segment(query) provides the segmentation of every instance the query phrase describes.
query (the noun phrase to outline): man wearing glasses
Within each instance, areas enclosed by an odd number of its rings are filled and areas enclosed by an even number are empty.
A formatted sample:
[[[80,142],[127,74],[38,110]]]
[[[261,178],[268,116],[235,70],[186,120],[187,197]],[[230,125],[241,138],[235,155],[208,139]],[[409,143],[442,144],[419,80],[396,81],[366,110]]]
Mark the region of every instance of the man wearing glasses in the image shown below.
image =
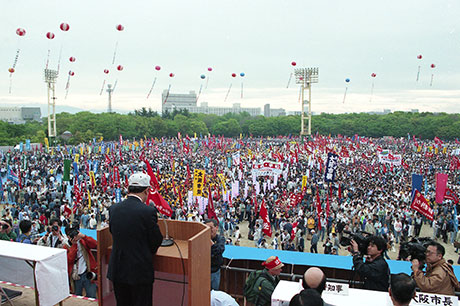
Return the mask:
[[[428,244],[426,252],[426,258],[427,268],[425,274],[420,268],[420,264],[417,259],[413,259],[412,262],[413,277],[417,285],[423,292],[434,293],[449,295],[454,295],[456,289],[460,289],[458,281],[453,271],[453,269],[446,261],[443,257],[445,253],[444,247],[440,244],[433,241]]]

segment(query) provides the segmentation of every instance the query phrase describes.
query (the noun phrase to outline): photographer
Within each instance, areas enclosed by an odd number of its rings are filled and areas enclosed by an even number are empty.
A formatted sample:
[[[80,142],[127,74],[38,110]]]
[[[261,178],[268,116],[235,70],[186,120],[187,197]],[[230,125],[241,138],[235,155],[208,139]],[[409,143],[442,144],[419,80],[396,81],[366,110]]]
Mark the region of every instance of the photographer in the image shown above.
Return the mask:
[[[0,220],[1,229],[0,230],[0,240],[12,241],[16,241],[17,237],[16,233],[13,231],[12,230],[12,224],[10,220]]]
[[[382,255],[382,254],[386,247],[386,242],[382,237],[374,236],[370,236],[367,240],[368,245],[367,246],[366,261],[363,263],[363,256],[359,251],[359,247],[357,242],[353,240],[351,242],[353,258],[353,267],[364,280],[364,284],[363,289],[382,291],[388,291],[389,285],[389,277],[390,273],[388,265]]]
[[[436,242],[430,242],[427,247],[425,254],[426,256],[425,260],[427,264],[426,274],[420,269],[420,263],[418,259],[413,259],[412,262],[413,277],[417,285],[423,292],[434,293],[449,295],[454,295],[456,289],[458,290],[459,284],[451,266],[447,263],[443,257],[445,253],[444,247],[440,244]]]
[[[73,226],[67,226],[65,230],[69,243],[63,247],[67,249],[68,271],[70,277],[74,284],[74,294],[82,296],[83,287],[84,289],[85,287],[86,297],[96,298],[96,291],[97,287],[95,282],[97,273],[97,263],[90,249],[97,249],[97,241],[79,232],[78,222],[71,225]]]
[[[58,248],[62,248],[67,245],[68,246],[69,246],[68,241],[68,239],[61,234],[61,230],[60,229],[62,225],[62,222],[58,219],[56,218],[52,218],[49,223],[50,224],[47,228],[46,230],[46,234],[38,241],[37,245]]]

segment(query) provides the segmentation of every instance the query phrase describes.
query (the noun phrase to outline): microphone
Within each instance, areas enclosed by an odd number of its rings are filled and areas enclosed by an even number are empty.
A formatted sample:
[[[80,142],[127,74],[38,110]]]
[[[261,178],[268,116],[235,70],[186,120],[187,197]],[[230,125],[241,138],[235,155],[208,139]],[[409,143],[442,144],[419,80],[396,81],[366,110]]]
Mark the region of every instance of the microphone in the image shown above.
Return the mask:
[[[161,246],[165,247],[170,246],[171,246],[175,243],[174,242],[173,238],[169,237],[169,234],[168,225],[165,218],[163,218],[163,219],[165,226],[165,234],[166,234],[162,241]]]

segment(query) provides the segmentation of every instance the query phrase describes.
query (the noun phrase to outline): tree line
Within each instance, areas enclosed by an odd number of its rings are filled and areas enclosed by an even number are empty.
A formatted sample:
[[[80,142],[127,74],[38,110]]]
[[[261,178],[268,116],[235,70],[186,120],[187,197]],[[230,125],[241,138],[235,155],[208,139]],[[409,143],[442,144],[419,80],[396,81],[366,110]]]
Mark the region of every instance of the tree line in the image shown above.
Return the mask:
[[[246,112],[235,114],[230,113],[220,116],[209,114],[197,114],[191,113],[186,110],[177,110],[160,114],[150,109],[143,108],[127,114],[81,112],[73,114],[63,112],[56,115],[57,130],[59,135],[66,131],[70,131],[73,135],[69,140],[57,139],[61,143],[76,144],[90,141],[94,138],[108,140],[117,140],[120,134],[125,138],[162,137],[175,137],[179,131],[182,135],[223,135],[227,137],[236,137],[240,135],[258,137],[298,135],[301,127],[300,116],[292,116],[269,117],[260,116],[252,117]],[[352,136],[356,134],[361,136],[376,137],[388,136],[405,137],[409,134],[422,139],[432,139],[436,136],[442,139],[452,140],[460,137],[460,115],[444,113],[427,113],[394,112],[389,114],[381,115],[364,113],[334,114],[323,113],[312,117],[312,133]],[[29,122],[24,124],[14,125],[0,121],[0,145],[15,145],[28,139],[32,142],[43,142],[47,134],[47,118],[43,118],[43,122]]]

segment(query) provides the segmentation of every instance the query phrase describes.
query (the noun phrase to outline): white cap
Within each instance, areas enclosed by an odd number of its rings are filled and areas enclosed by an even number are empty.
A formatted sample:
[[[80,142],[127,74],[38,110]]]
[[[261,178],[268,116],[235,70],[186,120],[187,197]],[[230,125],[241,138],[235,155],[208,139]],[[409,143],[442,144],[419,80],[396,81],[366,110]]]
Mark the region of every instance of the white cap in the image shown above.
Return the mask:
[[[138,172],[131,175],[128,180],[129,186],[138,187],[150,187],[150,176],[146,174],[141,172]]]

